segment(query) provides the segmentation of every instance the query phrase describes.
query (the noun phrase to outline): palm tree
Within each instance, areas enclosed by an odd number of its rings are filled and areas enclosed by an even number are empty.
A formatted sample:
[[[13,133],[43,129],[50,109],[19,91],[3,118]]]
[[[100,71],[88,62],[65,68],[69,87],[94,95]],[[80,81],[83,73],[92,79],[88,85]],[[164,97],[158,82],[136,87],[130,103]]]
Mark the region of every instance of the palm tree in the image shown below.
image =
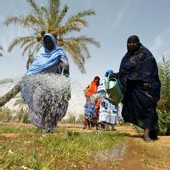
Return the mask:
[[[48,32],[52,33],[55,37],[59,46],[61,46],[64,50],[68,52],[72,58],[74,62],[78,67],[82,73],[85,73],[85,67],[84,67],[86,59],[90,58],[90,54],[87,45],[90,44],[94,45],[99,48],[99,43],[92,38],[87,37],[82,35],[77,37],[69,36],[72,33],[81,31],[82,27],[87,27],[88,23],[85,17],[88,16],[95,15],[94,11],[90,9],[88,10],[82,11],[70,17],[64,22],[65,17],[69,9],[67,5],[64,6],[62,10],[60,10],[60,0],[49,0],[49,3],[47,7],[43,5],[39,6],[35,3],[35,0],[27,0],[32,9],[31,13],[25,17],[12,16],[7,18],[4,23],[8,26],[10,24],[19,24],[25,28],[33,30],[34,35],[22,37],[19,37],[13,40],[8,49],[9,53],[15,46],[20,45],[23,49],[23,56],[28,51],[28,59],[27,68],[32,61],[34,53],[38,51],[41,46],[41,40],[44,34]]]
[[[0,50],[3,50],[3,48],[4,47],[0,46]],[[0,51],[0,56],[2,56],[2,53]]]
[[[87,27],[88,23],[85,17],[95,15],[95,12],[91,9],[82,11],[70,17],[64,23],[64,20],[69,8],[67,4],[60,11],[60,0],[49,0],[48,6],[43,5],[39,6],[35,3],[35,0],[27,0],[28,4],[30,5],[32,9],[31,13],[24,17],[13,16],[5,19],[4,24],[8,26],[11,24],[19,24],[25,28],[33,31],[33,35],[23,37],[19,37],[13,40],[9,46],[8,51],[11,52],[15,46],[21,45],[19,46],[24,49],[22,55],[28,52],[27,69],[32,62],[34,54],[40,49],[41,45],[41,40],[44,34],[48,32],[52,33],[54,35],[59,46],[63,48],[67,52],[69,53],[72,58],[74,62],[78,67],[82,73],[85,73],[85,61],[91,57],[87,45],[91,44],[99,48],[100,44],[92,38],[88,37],[84,35],[76,36],[78,37],[68,36],[72,34],[70,33],[80,32],[83,27]],[[6,99],[3,95],[0,99],[0,107],[4,105],[8,101],[17,94],[17,88],[19,93],[20,89],[18,88],[19,84],[18,84],[12,88],[12,93],[11,91],[6,94]]]

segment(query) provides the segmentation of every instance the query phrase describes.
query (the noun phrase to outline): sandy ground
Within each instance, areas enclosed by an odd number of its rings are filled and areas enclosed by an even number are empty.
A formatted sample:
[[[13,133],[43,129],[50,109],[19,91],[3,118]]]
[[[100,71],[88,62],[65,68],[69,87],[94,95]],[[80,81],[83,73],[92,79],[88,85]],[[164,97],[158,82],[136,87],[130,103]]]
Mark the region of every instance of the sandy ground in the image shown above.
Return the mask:
[[[141,131],[140,135],[132,126],[127,126],[121,125],[123,126],[117,126],[116,129],[118,132],[123,133],[129,137],[127,142],[126,144],[126,148],[123,156],[116,161],[116,162],[113,161],[114,165],[114,169],[109,163],[109,165],[102,162],[101,164],[97,164],[89,168],[93,170],[99,169],[97,170],[109,170],[113,169],[122,170],[170,170],[170,136],[159,136],[159,139],[153,142],[145,142],[142,137],[143,133]],[[75,127],[78,131],[82,131],[82,125],[72,125],[66,124],[68,125],[58,125],[61,126],[65,126],[70,129]]]

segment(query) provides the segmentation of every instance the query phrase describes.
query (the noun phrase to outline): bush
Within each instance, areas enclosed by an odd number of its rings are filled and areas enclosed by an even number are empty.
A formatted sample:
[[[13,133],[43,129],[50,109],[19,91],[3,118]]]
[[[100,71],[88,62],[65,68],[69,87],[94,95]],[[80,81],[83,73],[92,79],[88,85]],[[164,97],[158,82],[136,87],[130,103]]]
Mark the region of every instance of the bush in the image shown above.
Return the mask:
[[[76,122],[76,117],[72,115],[68,115],[70,116],[66,119],[62,119],[61,123],[70,123],[75,124]]]
[[[28,112],[27,110],[23,110],[22,107],[19,111],[15,111],[16,113],[14,114],[12,110],[11,111],[8,107],[4,107],[0,109],[0,121],[5,122],[16,122],[25,123],[29,123],[28,116]]]
[[[4,107],[0,109],[0,121],[7,122],[9,122],[13,120],[13,117],[11,113],[12,112],[9,108],[5,107]]]
[[[158,119],[159,117],[158,121],[159,129],[159,134],[162,135],[170,135],[170,112],[163,111],[163,112],[159,110],[157,110],[158,112]]]
[[[77,120],[75,121],[78,123],[83,124],[84,120],[84,114],[80,114]]]

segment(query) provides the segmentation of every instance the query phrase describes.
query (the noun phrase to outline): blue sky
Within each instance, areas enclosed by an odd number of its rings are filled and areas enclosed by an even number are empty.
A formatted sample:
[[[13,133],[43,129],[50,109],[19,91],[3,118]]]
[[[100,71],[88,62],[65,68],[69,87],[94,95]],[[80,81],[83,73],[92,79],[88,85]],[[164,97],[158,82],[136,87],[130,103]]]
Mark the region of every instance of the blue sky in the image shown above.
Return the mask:
[[[86,69],[86,74],[82,75],[71,59],[69,55],[71,78],[80,82],[84,87],[88,85],[95,76],[98,75],[102,78],[108,69],[112,69],[116,72],[118,71],[120,62],[123,56],[126,52],[126,42],[128,37],[135,34],[139,36],[141,43],[150,49],[158,62],[162,62],[162,56],[165,56],[166,60],[170,60],[170,24],[169,20],[170,16],[170,0],[61,0],[61,7],[64,4],[69,4],[68,17],[82,10],[90,9],[91,8],[95,10],[96,15],[88,17],[89,26],[81,30],[80,35],[86,35],[94,38],[101,43],[101,48],[97,48],[94,46],[89,46],[91,57],[86,63],[85,67]],[[26,0],[1,0],[0,11],[0,43],[4,48],[3,55],[0,59],[0,79],[7,77],[19,77],[25,74],[26,70],[25,68],[27,56],[22,57],[22,51],[19,47],[14,49],[11,53],[7,53],[8,44],[15,38],[24,35],[28,35],[28,31],[23,30],[21,27],[16,25],[7,27],[3,24],[4,19],[8,16],[16,15],[19,16],[25,15],[29,13],[30,9]],[[36,0],[37,3],[42,4],[47,4],[48,0]]]

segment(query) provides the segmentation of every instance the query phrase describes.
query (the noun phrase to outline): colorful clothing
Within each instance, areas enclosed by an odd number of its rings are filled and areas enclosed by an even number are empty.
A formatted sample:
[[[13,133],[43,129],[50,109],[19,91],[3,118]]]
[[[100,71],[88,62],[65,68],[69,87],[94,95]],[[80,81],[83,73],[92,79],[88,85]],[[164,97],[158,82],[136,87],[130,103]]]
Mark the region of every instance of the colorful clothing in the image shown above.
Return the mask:
[[[69,72],[68,69],[69,69],[68,60],[62,49],[57,46],[55,39],[50,33],[43,35],[50,37],[54,44],[54,48],[51,52],[46,48],[44,42],[44,37],[43,40],[43,46],[37,54],[25,77],[23,78],[21,92],[22,92],[22,96],[25,101],[28,105],[30,110],[29,117],[30,122],[36,126],[36,127],[44,129],[49,132],[55,128],[57,124],[65,115],[67,111],[68,105],[70,98],[70,82],[69,77],[62,74],[63,68],[61,68],[60,62],[65,63],[66,67],[63,69],[67,70],[67,74]]]
[[[90,102],[86,102],[85,106],[84,104],[85,111],[85,115],[88,119],[88,117],[93,117],[94,115],[95,108],[94,103]]]
[[[92,119],[90,120],[93,125],[95,124],[94,119],[96,120],[95,109],[95,98],[94,94],[96,93],[100,82],[100,78],[97,76],[96,76],[85,91],[86,102],[85,107],[85,112],[84,127],[85,128],[86,128],[88,124],[90,130],[90,126],[89,119]],[[87,116],[87,114],[90,110],[91,115],[89,116]],[[93,110],[92,107],[90,108],[89,109],[90,105],[92,106],[93,104]],[[96,106],[97,108],[97,105]]]
[[[100,79],[97,75],[90,84],[88,88],[87,88],[85,92],[86,100],[88,100],[88,97],[91,96],[97,92],[100,81]],[[98,79],[98,81],[95,80]]]
[[[116,125],[119,121],[123,121],[123,119],[120,113],[119,112],[119,107],[120,106],[116,105],[111,104],[108,100],[104,100],[106,101],[102,101],[106,104],[102,104],[99,115],[99,122],[106,123],[104,124]]]
[[[35,54],[34,60],[32,64],[28,70],[26,74],[27,76],[30,75],[42,72],[54,66],[57,67],[55,71],[57,73],[61,73],[61,68],[56,64],[62,61],[63,62],[69,67],[68,60],[66,55],[62,49],[57,46],[56,41],[53,35],[49,33],[48,33],[44,35],[43,40],[43,45],[36,55]],[[49,36],[53,42],[54,44],[54,49],[50,51],[46,48],[45,47],[44,38],[45,36]]]
[[[111,105],[107,100],[103,100],[101,103],[100,107],[99,116],[99,122],[102,123],[109,123],[110,119],[110,116],[109,116],[112,111],[111,108],[112,110]]]

